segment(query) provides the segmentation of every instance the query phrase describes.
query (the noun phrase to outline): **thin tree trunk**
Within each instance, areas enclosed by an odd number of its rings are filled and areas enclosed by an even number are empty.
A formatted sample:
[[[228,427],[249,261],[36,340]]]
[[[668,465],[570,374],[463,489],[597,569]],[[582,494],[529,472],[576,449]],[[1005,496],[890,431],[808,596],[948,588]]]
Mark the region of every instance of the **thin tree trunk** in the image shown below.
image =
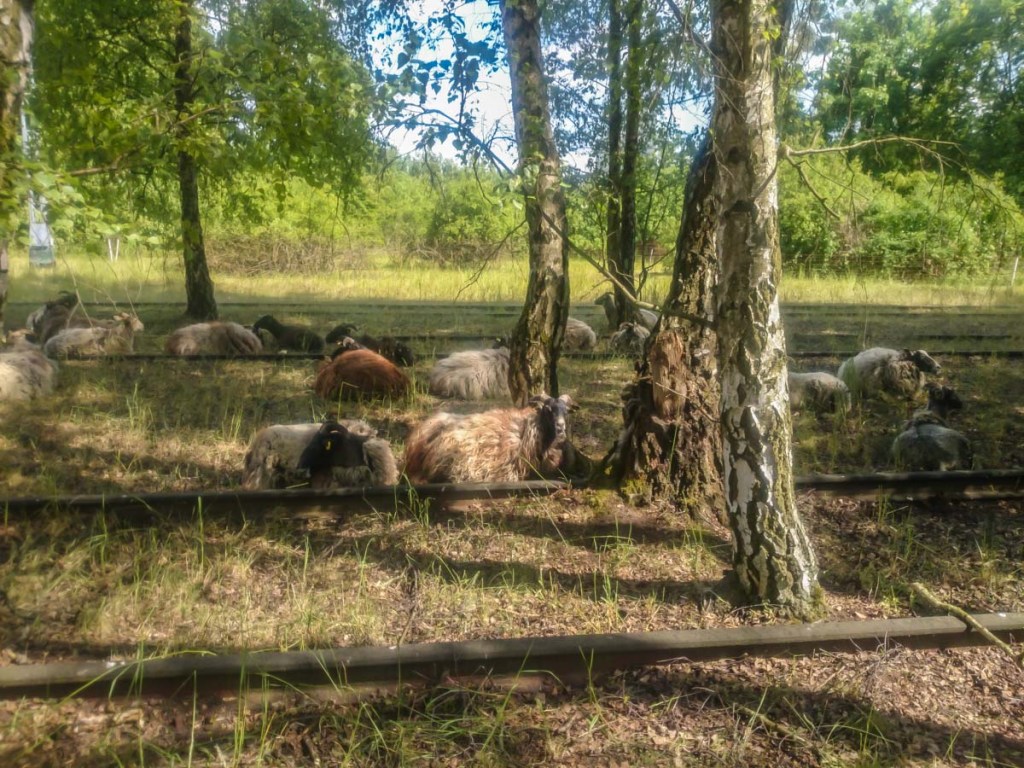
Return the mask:
[[[734,565],[741,586],[752,600],[784,606],[799,614],[810,614],[817,598],[817,567],[807,534],[796,509],[792,474],[791,421],[788,400],[786,350],[778,300],[781,265],[778,235],[774,98],[771,49],[775,21],[772,0],[712,0],[713,49],[716,55],[716,110],[712,125],[713,149],[718,167],[716,186],[721,212],[717,243],[722,271],[718,305],[719,357],[722,383],[721,412],[724,476],[730,523],[734,534]]]
[[[179,122],[175,134],[178,144],[178,169],[181,211],[181,223],[187,304],[186,314],[193,319],[202,320],[216,319],[218,314],[213,285],[207,265],[200,210],[196,159],[186,147],[191,131],[190,123]],[[191,64],[193,55],[191,29],[191,2],[181,0],[179,7],[180,17],[175,36],[175,52],[177,64],[175,72],[175,97],[178,121],[189,116],[194,97],[193,79]]]
[[[637,196],[637,170],[640,147],[640,130],[642,79],[641,69],[644,62],[644,52],[642,41],[643,0],[629,0],[627,10],[628,48],[625,79],[626,121],[622,159],[620,231],[618,239],[619,253],[615,265],[616,276],[629,293],[615,286],[615,300],[619,324],[633,317],[632,302],[636,295],[634,271],[635,265],[637,218],[636,204]]]
[[[513,401],[522,406],[533,395],[544,393],[558,395],[557,364],[567,317],[569,301],[567,228],[564,197],[561,187],[560,162],[552,131],[547,88],[543,75],[538,6],[535,0],[504,0],[501,5],[503,27],[508,56],[512,89],[512,102],[520,161],[519,174],[525,198],[526,217],[529,231],[530,276],[525,303],[510,344],[509,383]]]
[[[607,118],[609,132],[606,227],[606,265],[611,274],[621,276],[619,261],[621,251],[622,195],[622,179],[623,83],[622,53],[623,43],[623,26],[622,11],[619,0],[609,0],[609,49],[608,53],[609,91]],[[614,290],[615,304],[615,317],[612,323],[613,328],[618,326],[625,318],[622,307],[621,292],[616,286]]]
[[[708,137],[693,163],[688,176],[676,250],[673,278],[658,329],[647,346],[647,353],[638,374],[624,396],[624,427],[608,460],[619,486],[640,501],[667,497],[689,514],[722,508],[717,362],[714,323],[714,291],[719,274],[716,246],[717,211],[713,192],[716,168]]]
[[[20,119],[23,95],[27,87],[31,63],[30,54],[33,36],[33,0],[8,0],[0,13],[0,100],[0,337],[3,333],[9,271],[9,242],[26,203],[16,192],[17,181],[23,167],[20,151]]]

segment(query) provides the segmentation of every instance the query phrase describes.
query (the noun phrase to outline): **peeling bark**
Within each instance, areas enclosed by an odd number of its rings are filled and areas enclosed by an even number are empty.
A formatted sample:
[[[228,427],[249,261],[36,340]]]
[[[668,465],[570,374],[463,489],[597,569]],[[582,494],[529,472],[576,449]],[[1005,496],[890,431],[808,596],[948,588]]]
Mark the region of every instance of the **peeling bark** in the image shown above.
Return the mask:
[[[5,308],[8,286],[9,257],[8,248],[12,234],[11,230],[19,218],[17,212],[24,203],[17,194],[17,181],[23,167],[20,155],[20,119],[23,97],[28,84],[31,63],[30,54],[33,36],[33,0],[13,0],[0,6],[0,335],[3,334]]]
[[[677,239],[673,279],[661,321],[649,343],[637,376],[624,394],[624,428],[609,459],[617,484],[646,500],[656,497],[668,497],[689,514],[722,507],[721,475],[719,465],[718,386],[714,313],[714,289],[718,276],[718,258],[715,246],[716,210],[713,188],[715,165],[707,140],[692,165],[686,186],[684,207]]]
[[[712,125],[713,149],[719,169],[716,186],[721,212],[717,244],[722,271],[718,297],[719,358],[722,384],[720,409],[725,483],[729,517],[734,537],[734,564],[740,584],[755,601],[784,606],[800,614],[810,613],[817,598],[817,566],[806,532],[796,509],[792,475],[791,424],[788,399],[786,349],[778,301],[778,282],[781,272],[777,214],[776,149],[771,43],[775,16],[771,0],[713,0],[713,49],[716,55],[716,110]]]
[[[187,303],[186,314],[195,320],[214,320],[219,315],[207,263],[200,211],[197,164],[187,145],[191,132],[191,123],[180,122],[189,115],[194,99],[194,92],[191,62],[193,57],[191,27],[191,2],[181,2],[179,19],[174,42],[177,65],[175,72],[175,99],[178,124],[175,130],[175,137],[178,143],[178,171],[181,213],[181,226]]]
[[[512,89],[512,102],[520,161],[519,174],[524,194],[529,237],[530,274],[525,304],[510,343],[509,385],[513,401],[523,406],[531,396],[543,393],[558,396],[557,365],[568,313],[569,302],[567,225],[564,196],[561,187],[560,162],[553,136],[540,40],[540,13],[535,0],[504,0],[501,7]]]

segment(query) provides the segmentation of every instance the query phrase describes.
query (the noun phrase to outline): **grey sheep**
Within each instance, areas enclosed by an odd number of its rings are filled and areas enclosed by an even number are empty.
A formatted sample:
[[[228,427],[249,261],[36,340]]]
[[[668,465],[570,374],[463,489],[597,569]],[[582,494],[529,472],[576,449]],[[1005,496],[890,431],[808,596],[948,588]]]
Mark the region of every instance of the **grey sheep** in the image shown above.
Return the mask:
[[[616,312],[614,294],[609,291],[595,300],[595,304],[604,308],[609,330],[616,329]],[[653,330],[659,319],[658,314],[650,310],[642,308],[635,308],[632,314],[632,321],[640,324],[648,330]]]
[[[942,367],[923,350],[912,351],[907,349],[900,350],[876,347],[861,352],[844,362],[839,368],[838,377],[844,382],[854,397],[871,397],[884,393],[898,398],[910,399],[924,387],[926,374],[938,374]]]
[[[111,327],[66,328],[53,336],[44,344],[44,352],[48,357],[61,358],[70,356],[131,354],[134,350],[134,335],[144,330],[144,324],[135,314],[121,313],[113,317],[115,324]]]
[[[568,414],[574,403],[568,394],[557,398],[542,396],[532,398],[530,406],[520,409],[497,409],[466,415],[441,412],[430,417],[415,428],[406,442],[405,473],[411,482],[518,482],[534,476],[551,477],[571,472],[577,461],[577,455],[569,440]]]
[[[165,343],[165,350],[168,354],[178,356],[221,355],[225,356],[257,354],[263,350],[262,343],[257,335],[247,328],[237,323],[216,321],[189,325],[174,331],[169,335]]]
[[[244,460],[243,487],[249,489],[285,488],[310,483],[317,487],[336,486],[395,485],[399,476],[395,460],[387,441],[377,438],[374,428],[362,420],[344,420],[337,422],[274,425],[261,429],[251,441]]]
[[[810,372],[802,373],[789,371],[788,376],[790,406],[793,411],[808,408],[819,413],[842,413],[849,409],[851,398],[849,388],[842,380],[827,372]]]
[[[0,353],[0,402],[21,401],[28,400],[50,394],[55,388],[58,370],[57,363],[46,356],[34,345],[20,341],[12,350]]]
[[[507,399],[511,397],[508,383],[509,355],[508,348],[456,352],[438,361],[429,374],[429,393],[442,397],[469,400],[492,399]]]
[[[573,317],[568,317],[566,326],[563,347],[564,351],[586,351],[593,350],[597,344],[597,335],[593,329],[586,323]]]
[[[916,412],[912,418],[903,425],[903,431],[895,439],[892,445],[893,460],[898,468],[911,471],[943,471],[961,469],[970,469],[973,463],[973,452],[970,442],[963,434],[946,426],[945,417],[950,411],[962,408],[962,402],[953,389],[944,386],[930,385],[929,390],[929,399],[927,407]]]
[[[614,351],[637,359],[643,356],[646,343],[650,335],[650,331],[643,325],[633,322],[626,322],[621,324],[619,328],[611,337],[611,346]]]

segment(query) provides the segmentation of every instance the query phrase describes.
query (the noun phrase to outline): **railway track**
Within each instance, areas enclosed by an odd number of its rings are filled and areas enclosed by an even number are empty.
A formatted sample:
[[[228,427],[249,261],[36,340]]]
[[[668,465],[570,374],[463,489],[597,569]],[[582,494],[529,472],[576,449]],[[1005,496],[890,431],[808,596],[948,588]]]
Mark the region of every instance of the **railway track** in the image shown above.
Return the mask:
[[[941,649],[987,645],[989,640],[954,617],[919,617],[912,618],[730,628],[502,639],[284,652],[248,652],[214,655],[192,652],[176,657],[118,661],[75,661],[0,667],[0,699],[86,697],[165,696],[189,699],[199,695],[236,695],[327,686],[336,694],[358,685],[434,684],[454,680],[470,681],[495,676],[553,675],[563,682],[592,681],[597,674],[638,666],[710,661],[751,656],[770,657],[805,655],[820,652],[874,652],[881,648]],[[1024,642],[1024,613],[998,613],[972,617],[989,632],[1006,643]]]
[[[0,509],[7,519],[34,515],[48,509],[84,514],[136,515],[150,513],[254,516],[274,512],[315,512],[338,516],[374,510],[398,511],[415,505],[442,508],[514,497],[536,497],[569,490],[572,486],[566,482],[542,480],[501,484],[434,484],[377,488],[325,490],[306,489],[249,491],[241,490],[16,497],[0,500]],[[903,500],[999,500],[1024,498],[1024,469],[1003,470],[866,474],[858,475],[816,475],[795,478],[796,490],[848,498],[867,499],[886,497]]]

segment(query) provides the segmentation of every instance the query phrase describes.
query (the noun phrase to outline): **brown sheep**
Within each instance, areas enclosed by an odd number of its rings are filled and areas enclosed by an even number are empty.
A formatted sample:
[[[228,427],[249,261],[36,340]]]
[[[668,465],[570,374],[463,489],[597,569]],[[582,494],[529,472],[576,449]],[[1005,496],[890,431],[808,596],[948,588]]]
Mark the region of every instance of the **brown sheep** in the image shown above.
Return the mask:
[[[314,384],[314,391],[321,397],[328,400],[340,399],[351,400],[363,397],[394,398],[406,395],[412,388],[410,379],[390,361],[376,352],[363,348],[347,336],[339,345],[331,360],[324,362],[319,366]]]

